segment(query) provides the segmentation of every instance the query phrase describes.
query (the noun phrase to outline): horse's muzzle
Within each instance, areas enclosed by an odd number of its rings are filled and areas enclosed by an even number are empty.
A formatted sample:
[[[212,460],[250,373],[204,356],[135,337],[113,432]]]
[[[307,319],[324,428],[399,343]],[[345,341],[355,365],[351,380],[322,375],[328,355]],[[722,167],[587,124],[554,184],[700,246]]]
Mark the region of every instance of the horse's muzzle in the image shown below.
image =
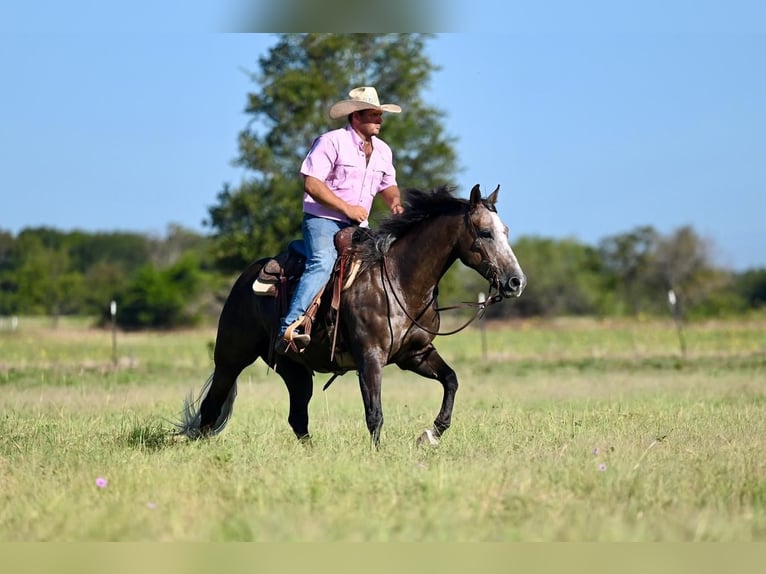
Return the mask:
[[[513,274],[503,281],[500,282],[500,292],[502,296],[508,298],[512,296],[519,297],[522,293],[527,283],[527,277],[522,273],[520,274]]]

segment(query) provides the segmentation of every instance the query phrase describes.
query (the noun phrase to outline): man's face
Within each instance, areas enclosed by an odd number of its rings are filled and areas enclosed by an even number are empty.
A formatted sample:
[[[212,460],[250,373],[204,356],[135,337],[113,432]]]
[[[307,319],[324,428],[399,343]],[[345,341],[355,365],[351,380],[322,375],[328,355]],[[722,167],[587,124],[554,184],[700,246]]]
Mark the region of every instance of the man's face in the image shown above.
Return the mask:
[[[353,127],[365,137],[369,137],[373,135],[377,135],[380,131],[382,120],[383,112],[378,110],[369,109],[360,111],[355,114],[355,120]]]

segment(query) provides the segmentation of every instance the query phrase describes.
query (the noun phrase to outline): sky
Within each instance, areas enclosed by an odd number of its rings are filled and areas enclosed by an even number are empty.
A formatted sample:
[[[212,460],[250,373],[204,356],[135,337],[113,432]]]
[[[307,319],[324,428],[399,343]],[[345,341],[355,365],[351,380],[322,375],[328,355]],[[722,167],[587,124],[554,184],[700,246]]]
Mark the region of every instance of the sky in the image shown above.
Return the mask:
[[[426,53],[439,68],[422,91],[425,102],[445,112],[445,131],[453,137],[461,170],[455,183],[463,196],[478,182],[486,194],[500,184],[499,210],[513,240],[525,236],[575,239],[594,246],[603,239],[648,224],[665,234],[689,224],[710,244],[715,264],[734,270],[766,267],[766,2],[705,0],[541,2],[448,1],[439,21],[406,21],[398,30],[435,32]],[[209,234],[203,223],[224,184],[238,185],[249,173],[231,164],[237,155],[237,136],[250,119],[244,111],[248,92],[258,90],[249,77],[278,38],[254,24],[256,10],[236,1],[109,2],[29,0],[0,6],[0,230],[17,234],[24,228],[45,226],[67,231],[133,231],[162,236],[171,223]],[[339,97],[353,86],[338,86]]]

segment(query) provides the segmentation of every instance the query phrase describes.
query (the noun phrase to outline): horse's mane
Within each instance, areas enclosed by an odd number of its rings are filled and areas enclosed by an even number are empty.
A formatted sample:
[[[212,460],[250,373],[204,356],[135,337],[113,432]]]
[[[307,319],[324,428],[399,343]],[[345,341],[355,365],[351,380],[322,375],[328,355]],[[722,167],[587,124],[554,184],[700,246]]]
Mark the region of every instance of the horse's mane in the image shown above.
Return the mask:
[[[376,233],[371,235],[360,247],[361,259],[366,262],[373,262],[379,260],[395,240],[403,236],[424,222],[439,216],[464,212],[468,204],[468,200],[453,196],[454,187],[444,185],[429,191],[411,188],[406,190],[404,194],[404,213],[397,215],[390,215],[382,221]]]

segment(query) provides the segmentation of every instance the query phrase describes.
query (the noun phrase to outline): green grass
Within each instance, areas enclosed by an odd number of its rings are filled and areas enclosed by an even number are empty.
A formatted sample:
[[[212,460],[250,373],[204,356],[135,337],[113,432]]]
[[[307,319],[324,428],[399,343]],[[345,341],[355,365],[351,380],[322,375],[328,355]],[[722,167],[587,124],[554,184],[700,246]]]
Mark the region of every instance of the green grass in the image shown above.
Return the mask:
[[[452,426],[438,448],[417,448],[414,438],[433,421],[442,395],[439,384],[387,367],[383,389],[385,422],[380,451],[371,450],[355,376],[347,373],[322,394],[323,375],[317,377],[311,409],[312,445],[297,443],[287,424],[287,394],[280,379],[259,363],[244,371],[232,419],[224,433],[208,441],[187,441],[167,433],[186,393],[198,390],[209,374],[211,329],[164,334],[118,334],[119,363],[112,366],[110,332],[90,330],[85,323],[51,328],[43,323],[0,335],[0,541],[765,541],[766,531],[766,319],[687,325],[687,357],[681,357],[673,325],[661,322],[534,321],[487,328],[485,358],[478,328],[436,342],[461,379]],[[109,480],[105,489],[95,486],[98,476]]]

